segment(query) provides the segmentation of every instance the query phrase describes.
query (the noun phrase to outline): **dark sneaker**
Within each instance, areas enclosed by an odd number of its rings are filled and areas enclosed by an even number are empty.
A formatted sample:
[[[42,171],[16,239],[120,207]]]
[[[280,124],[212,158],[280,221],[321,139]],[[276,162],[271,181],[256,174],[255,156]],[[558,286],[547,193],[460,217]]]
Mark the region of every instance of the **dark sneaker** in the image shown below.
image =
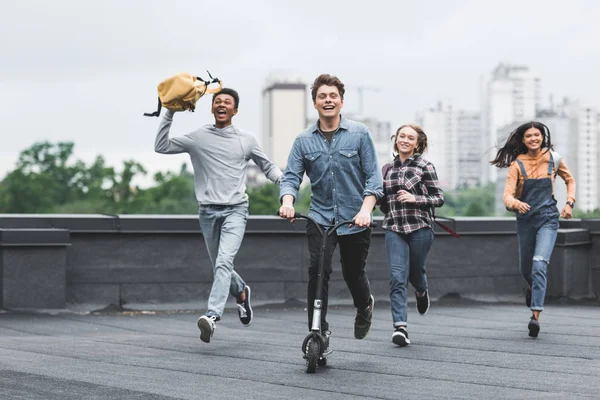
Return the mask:
[[[354,335],[356,339],[363,339],[369,332],[371,325],[372,316],[374,305],[374,299],[372,295],[370,297],[371,303],[363,310],[358,310],[355,318]]]
[[[250,325],[252,321],[253,313],[250,302],[251,298],[251,289],[247,284],[244,289],[246,296],[245,300],[241,303],[237,303],[238,311],[239,318],[242,324],[246,327]]]
[[[209,343],[214,333],[216,325],[217,317],[213,316],[205,316],[200,317],[197,323],[198,327],[200,330],[200,339],[204,342]]]
[[[538,336],[540,329],[540,323],[532,316],[528,324],[529,334],[530,337],[538,337]]]
[[[529,321],[529,325],[527,325],[527,328],[529,328],[529,336],[533,337],[537,337],[538,333],[540,333],[540,323],[532,316],[530,320]]]
[[[332,350],[330,346],[330,341],[331,331],[327,330],[323,330],[321,334],[324,340],[324,349],[323,353],[322,358],[325,358],[332,353]]]
[[[422,296],[420,296],[416,293],[415,292],[416,300],[416,307],[418,312],[422,315],[426,314],[430,306],[430,299],[428,294],[428,290],[426,290]]]
[[[405,327],[397,327],[392,336],[392,342],[397,345],[401,347],[402,347],[406,346],[410,344],[410,342],[407,331],[406,332]]]
[[[531,303],[532,291],[531,287],[528,287],[526,291],[526,294],[525,299],[527,307],[529,308],[531,307]]]

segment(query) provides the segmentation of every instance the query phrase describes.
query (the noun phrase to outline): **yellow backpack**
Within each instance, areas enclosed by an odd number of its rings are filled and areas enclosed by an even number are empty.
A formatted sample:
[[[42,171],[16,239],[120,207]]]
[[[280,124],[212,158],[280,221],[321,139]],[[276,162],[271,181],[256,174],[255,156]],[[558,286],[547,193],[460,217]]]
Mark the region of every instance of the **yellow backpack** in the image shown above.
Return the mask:
[[[199,77],[183,72],[168,78],[159,83],[158,88],[158,106],[157,111],[150,113],[144,113],[144,116],[154,116],[158,117],[163,106],[172,111],[183,111],[187,110],[194,111],[196,103],[202,96],[208,93],[218,93],[222,88],[222,82],[217,78],[213,78],[207,70],[210,80],[206,81]],[[217,82],[219,86],[210,88],[208,86]]]

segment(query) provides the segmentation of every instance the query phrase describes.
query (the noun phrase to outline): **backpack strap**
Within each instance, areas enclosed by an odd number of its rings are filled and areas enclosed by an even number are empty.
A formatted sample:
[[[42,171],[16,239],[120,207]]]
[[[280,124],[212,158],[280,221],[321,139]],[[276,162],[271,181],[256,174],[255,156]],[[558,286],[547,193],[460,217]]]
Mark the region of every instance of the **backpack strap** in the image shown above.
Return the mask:
[[[435,209],[432,205],[429,210],[429,213],[432,220],[439,226],[447,232],[456,238],[460,238],[460,235],[446,225],[438,221],[438,218],[435,213]],[[451,218],[443,217],[438,217],[452,222],[455,224],[455,220]]]
[[[145,116],[152,117],[159,117],[161,111],[162,105],[160,98],[159,96],[158,98],[158,104],[157,111],[156,111],[152,113],[146,113],[142,114]]]

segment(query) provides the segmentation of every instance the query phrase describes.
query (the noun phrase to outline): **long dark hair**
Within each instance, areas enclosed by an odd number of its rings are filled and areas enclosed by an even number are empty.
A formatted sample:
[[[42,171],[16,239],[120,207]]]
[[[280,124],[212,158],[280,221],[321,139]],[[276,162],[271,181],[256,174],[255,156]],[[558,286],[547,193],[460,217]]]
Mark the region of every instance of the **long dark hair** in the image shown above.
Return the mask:
[[[527,130],[531,128],[535,128],[539,129],[543,137],[541,148],[547,151],[553,150],[553,146],[551,142],[551,136],[549,128],[543,123],[535,121],[531,121],[520,126],[513,131],[508,137],[504,146],[499,149],[495,158],[495,159],[489,163],[500,168],[509,167],[512,162],[521,154],[525,154],[529,151],[523,141],[524,135]]]

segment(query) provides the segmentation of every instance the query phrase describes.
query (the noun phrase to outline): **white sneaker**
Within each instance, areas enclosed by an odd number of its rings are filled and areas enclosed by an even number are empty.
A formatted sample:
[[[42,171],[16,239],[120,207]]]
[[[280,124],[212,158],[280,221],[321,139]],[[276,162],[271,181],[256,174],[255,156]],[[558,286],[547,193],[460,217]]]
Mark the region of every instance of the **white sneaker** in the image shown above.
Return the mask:
[[[215,316],[206,316],[206,315],[199,318],[197,324],[200,331],[200,339],[204,342],[209,343],[214,333],[216,327],[216,323],[217,319]]]

